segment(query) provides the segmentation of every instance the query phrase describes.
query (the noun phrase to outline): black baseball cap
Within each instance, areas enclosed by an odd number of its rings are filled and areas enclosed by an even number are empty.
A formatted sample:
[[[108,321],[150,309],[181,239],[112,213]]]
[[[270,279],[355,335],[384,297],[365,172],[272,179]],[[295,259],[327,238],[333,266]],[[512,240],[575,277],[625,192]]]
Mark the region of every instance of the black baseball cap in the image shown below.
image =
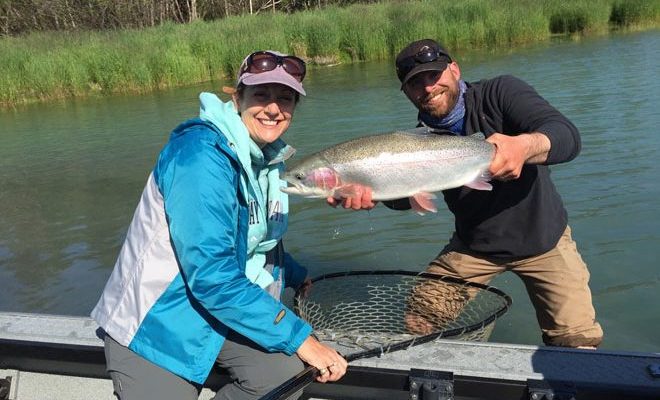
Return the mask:
[[[447,51],[438,43],[431,39],[423,39],[411,43],[401,50],[397,56],[395,62],[397,75],[402,84],[402,86],[416,74],[426,71],[444,71],[452,60]]]

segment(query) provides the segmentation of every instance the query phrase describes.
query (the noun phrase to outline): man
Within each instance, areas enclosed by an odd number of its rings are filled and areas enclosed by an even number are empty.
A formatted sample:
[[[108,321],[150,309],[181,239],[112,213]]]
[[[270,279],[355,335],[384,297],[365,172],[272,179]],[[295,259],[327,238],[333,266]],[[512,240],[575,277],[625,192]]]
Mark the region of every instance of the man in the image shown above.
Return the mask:
[[[413,42],[400,51],[396,59],[397,75],[402,84],[401,89],[418,110],[419,123],[454,135],[467,135],[481,131],[495,147],[496,152],[489,168],[492,178],[493,191],[473,190],[464,186],[442,192],[448,207],[455,216],[455,231],[449,243],[429,266],[428,271],[486,284],[499,274],[511,270],[523,280],[535,310],[544,343],[553,346],[595,348],[601,343],[603,332],[595,317],[588,281],[589,273],[572,239],[565,208],[550,176],[549,165],[570,161],[579,154],[581,144],[578,129],[526,83],[512,76],[503,76],[471,83],[462,80],[459,66],[437,42],[426,39]],[[333,207],[342,202],[345,208],[368,209],[374,206],[369,188],[359,188],[351,199],[327,199]],[[410,209],[410,203],[407,198],[384,203],[392,209]]]

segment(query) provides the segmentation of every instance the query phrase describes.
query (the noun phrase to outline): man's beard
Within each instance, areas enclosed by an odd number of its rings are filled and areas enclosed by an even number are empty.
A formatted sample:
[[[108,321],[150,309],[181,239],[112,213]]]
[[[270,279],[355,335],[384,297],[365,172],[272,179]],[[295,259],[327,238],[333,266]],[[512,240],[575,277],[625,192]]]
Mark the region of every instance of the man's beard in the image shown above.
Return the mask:
[[[447,87],[444,89],[439,89],[426,96],[419,103],[418,108],[423,112],[435,118],[442,119],[450,113],[456,104],[459,94],[458,87],[453,88]],[[447,102],[442,104],[431,104],[429,101],[444,91],[447,98]],[[443,107],[446,103],[447,107]]]

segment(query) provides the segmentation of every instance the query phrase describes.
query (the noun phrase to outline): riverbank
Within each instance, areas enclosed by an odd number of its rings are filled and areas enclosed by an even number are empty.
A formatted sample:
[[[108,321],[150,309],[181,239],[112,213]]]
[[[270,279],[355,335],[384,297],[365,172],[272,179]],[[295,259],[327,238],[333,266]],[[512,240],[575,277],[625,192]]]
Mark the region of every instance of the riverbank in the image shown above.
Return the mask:
[[[467,0],[459,3],[437,3],[424,1],[390,2],[367,5],[353,5],[345,8],[331,7],[292,14],[272,13],[231,17],[211,22],[197,22],[183,25],[167,24],[151,29],[101,32],[41,33],[0,39],[0,106],[9,107],[32,102],[61,98],[116,93],[145,92],[157,89],[224,79],[232,77],[243,56],[254,50],[266,48],[289,52],[305,58],[312,65],[389,59],[409,41],[425,37],[436,38],[451,50],[477,48],[508,48],[528,43],[548,40],[555,35],[580,35],[603,34],[613,29],[644,30],[660,27],[660,0],[579,0],[566,4],[561,0],[547,0],[541,4],[524,0]]]

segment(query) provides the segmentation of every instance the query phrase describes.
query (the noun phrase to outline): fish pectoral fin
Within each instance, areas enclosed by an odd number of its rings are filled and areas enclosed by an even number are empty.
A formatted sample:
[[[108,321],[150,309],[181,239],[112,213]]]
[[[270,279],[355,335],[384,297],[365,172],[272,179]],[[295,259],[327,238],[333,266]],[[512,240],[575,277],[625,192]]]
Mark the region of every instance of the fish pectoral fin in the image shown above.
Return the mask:
[[[484,133],[480,132],[476,132],[474,133],[468,136],[468,137],[476,139],[485,140],[486,138]]]
[[[482,190],[491,191],[492,189],[492,185],[487,181],[491,179],[491,178],[490,174],[485,174],[478,177],[473,181],[466,184],[464,186],[477,190]]]
[[[411,204],[412,209],[416,211],[418,214],[423,215],[427,212],[437,213],[437,208],[434,201],[437,197],[432,193],[424,192],[420,192],[410,197],[409,200]]]

